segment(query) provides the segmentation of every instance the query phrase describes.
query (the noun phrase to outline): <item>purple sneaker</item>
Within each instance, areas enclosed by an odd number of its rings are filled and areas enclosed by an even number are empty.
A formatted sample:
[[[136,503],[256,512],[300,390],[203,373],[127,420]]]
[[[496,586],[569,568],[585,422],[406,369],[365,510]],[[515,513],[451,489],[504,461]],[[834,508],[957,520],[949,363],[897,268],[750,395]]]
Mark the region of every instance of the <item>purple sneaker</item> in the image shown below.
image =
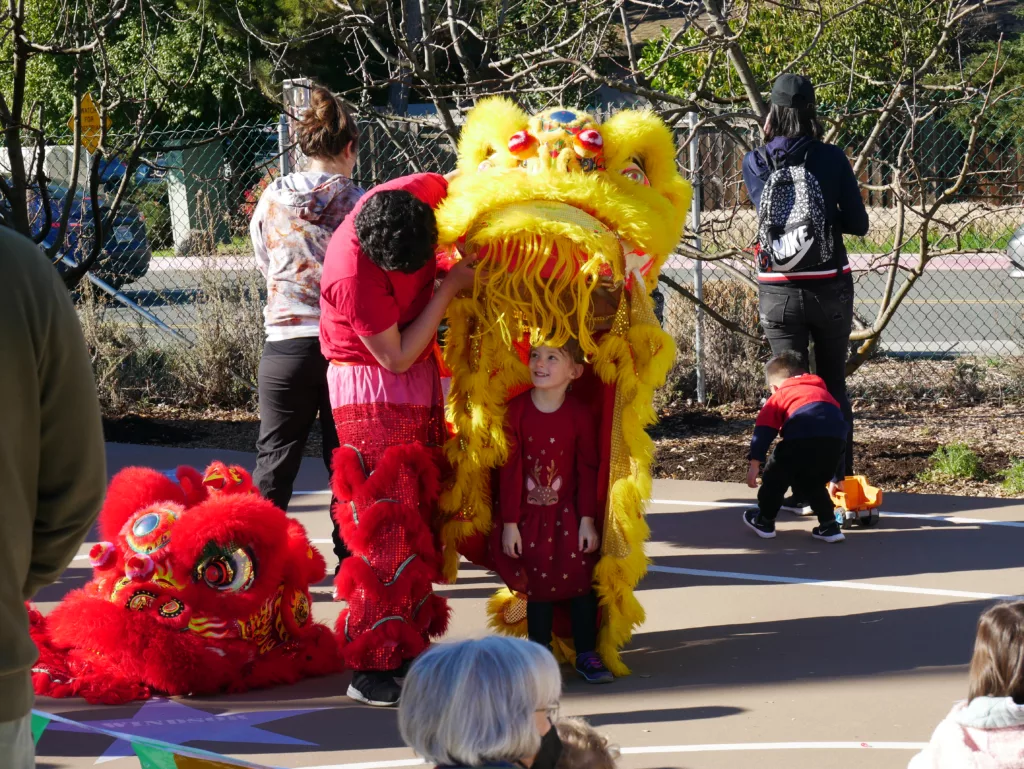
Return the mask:
[[[588,683],[595,684],[603,684],[610,683],[614,680],[614,676],[605,666],[600,657],[597,653],[592,651],[577,655],[575,665],[576,670]]]

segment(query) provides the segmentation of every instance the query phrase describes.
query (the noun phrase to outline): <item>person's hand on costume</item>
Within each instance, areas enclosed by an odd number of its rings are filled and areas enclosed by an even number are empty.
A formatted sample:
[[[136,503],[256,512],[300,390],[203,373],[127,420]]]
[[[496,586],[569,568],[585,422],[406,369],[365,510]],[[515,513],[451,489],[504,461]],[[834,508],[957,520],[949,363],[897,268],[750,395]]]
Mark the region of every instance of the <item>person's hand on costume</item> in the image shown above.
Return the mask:
[[[443,175],[447,182],[450,183],[455,179],[459,177],[462,173],[460,169],[457,168]]]
[[[444,279],[444,283],[448,284],[453,290],[456,293],[472,288],[476,279],[476,275],[475,268],[478,263],[476,259],[469,256],[465,256],[453,264]]]
[[[757,481],[760,469],[760,461],[752,459],[749,462],[746,480],[748,487],[753,488],[757,488]]]
[[[505,555],[511,558],[518,559],[522,552],[522,541],[520,532],[517,524],[513,523],[506,523],[503,528],[502,537],[502,548]]]
[[[597,532],[593,517],[583,517],[580,522],[579,531],[579,550],[584,553],[590,554],[596,551],[600,544],[600,538]]]

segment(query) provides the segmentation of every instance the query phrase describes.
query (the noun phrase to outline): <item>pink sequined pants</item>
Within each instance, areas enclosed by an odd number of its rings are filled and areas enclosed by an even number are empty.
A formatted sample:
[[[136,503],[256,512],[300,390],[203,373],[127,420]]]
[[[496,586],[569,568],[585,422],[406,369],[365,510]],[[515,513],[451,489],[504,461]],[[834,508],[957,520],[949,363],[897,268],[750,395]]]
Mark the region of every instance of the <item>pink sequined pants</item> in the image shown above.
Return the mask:
[[[432,638],[444,634],[450,612],[445,599],[434,594],[432,586],[441,579],[441,555],[436,530],[441,448],[446,436],[441,385],[436,365],[432,358],[412,366],[405,374],[394,374],[378,366],[331,365],[328,372],[330,398],[341,447],[335,452],[332,485],[337,502],[332,513],[353,556],[345,560],[336,579],[338,596],[349,604],[339,617],[336,628],[346,665],[355,670],[394,670],[423,651]]]

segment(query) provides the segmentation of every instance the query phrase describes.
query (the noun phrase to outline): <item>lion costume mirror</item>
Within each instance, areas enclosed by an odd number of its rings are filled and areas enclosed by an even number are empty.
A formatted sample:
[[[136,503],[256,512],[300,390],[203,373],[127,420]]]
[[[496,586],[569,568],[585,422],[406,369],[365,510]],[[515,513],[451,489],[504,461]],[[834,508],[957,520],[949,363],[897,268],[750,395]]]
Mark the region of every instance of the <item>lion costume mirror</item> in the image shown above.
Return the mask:
[[[441,245],[452,256],[458,248],[478,257],[480,274],[471,296],[459,298],[450,306],[443,358],[452,374],[447,413],[456,433],[445,449],[455,474],[442,499],[446,577],[455,578],[459,551],[475,562],[490,566],[489,534],[499,466],[509,457],[503,421],[509,399],[531,387],[527,362],[531,339],[558,347],[575,338],[587,360],[582,377],[572,384],[575,400],[585,403],[596,424],[599,459],[596,518],[601,537],[600,558],[594,570],[594,586],[600,602],[598,653],[615,676],[629,673],[618,652],[645,617],[633,591],[648,566],[643,547],[649,533],[643,510],[651,492],[652,443],[643,429],[655,420],[651,398],[674,362],[674,344],[655,319],[649,293],[656,285],[660,267],[679,241],[692,189],[677,171],[672,133],[656,115],[646,111],[622,111],[601,124],[582,111],[558,107],[531,117],[505,98],[485,100],[468,114],[459,145],[459,171],[437,213]],[[490,625],[501,633],[526,634],[525,588],[516,584],[517,591],[500,590],[489,603]],[[555,653],[571,660],[566,611],[555,617]]]

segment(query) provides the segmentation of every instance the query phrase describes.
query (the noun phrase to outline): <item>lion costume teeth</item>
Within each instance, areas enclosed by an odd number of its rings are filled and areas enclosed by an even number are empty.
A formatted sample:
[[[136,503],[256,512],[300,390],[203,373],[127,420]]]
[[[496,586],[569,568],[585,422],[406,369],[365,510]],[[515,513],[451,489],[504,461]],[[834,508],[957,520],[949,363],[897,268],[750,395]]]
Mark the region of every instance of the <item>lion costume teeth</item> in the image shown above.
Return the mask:
[[[593,575],[603,611],[597,651],[616,676],[629,673],[618,652],[645,617],[633,591],[648,566],[643,546],[649,535],[643,509],[652,489],[649,468],[653,445],[643,429],[654,421],[653,390],[662,383],[676,356],[673,341],[657,324],[648,294],[656,285],[660,267],[679,242],[692,188],[678,173],[672,132],[651,111],[622,111],[601,125],[583,111],[561,107],[531,117],[505,98],[487,99],[468,114],[459,145],[459,170],[437,214],[441,245],[451,256],[455,244],[478,256],[487,280],[478,280],[471,296],[457,299],[450,307],[444,360],[453,374],[447,412],[456,434],[445,448],[455,476],[442,498],[446,577],[454,579],[458,566],[457,548],[473,560],[488,561],[483,538],[491,527],[492,470],[507,459],[503,422],[507,401],[530,386],[525,359],[531,338],[559,346],[576,337],[590,362],[580,393],[599,416],[603,477],[598,497],[604,504],[601,559]],[[522,598],[503,589],[489,602],[490,625],[498,631],[526,635]],[[597,310],[601,281],[624,287],[604,318]],[[570,643],[558,638],[555,650],[568,657]]]

